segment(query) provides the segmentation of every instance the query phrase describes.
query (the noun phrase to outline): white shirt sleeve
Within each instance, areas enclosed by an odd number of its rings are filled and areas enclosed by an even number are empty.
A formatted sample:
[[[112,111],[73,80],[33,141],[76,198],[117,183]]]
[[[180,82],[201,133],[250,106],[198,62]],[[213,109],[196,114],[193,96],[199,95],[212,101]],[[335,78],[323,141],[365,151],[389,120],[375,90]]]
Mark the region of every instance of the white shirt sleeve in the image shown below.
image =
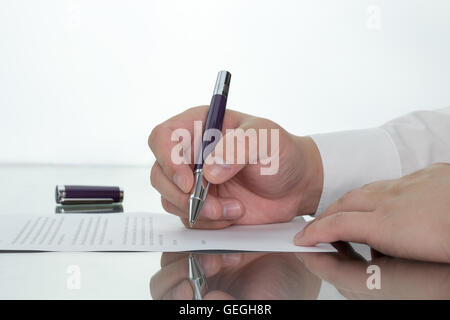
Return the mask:
[[[378,128],[313,135],[311,136],[317,145],[321,155],[324,173],[323,189],[316,215],[320,214],[330,205],[349,191],[375,181],[397,178],[426,167],[437,162],[450,162],[450,108],[433,111],[418,111],[393,120]]]

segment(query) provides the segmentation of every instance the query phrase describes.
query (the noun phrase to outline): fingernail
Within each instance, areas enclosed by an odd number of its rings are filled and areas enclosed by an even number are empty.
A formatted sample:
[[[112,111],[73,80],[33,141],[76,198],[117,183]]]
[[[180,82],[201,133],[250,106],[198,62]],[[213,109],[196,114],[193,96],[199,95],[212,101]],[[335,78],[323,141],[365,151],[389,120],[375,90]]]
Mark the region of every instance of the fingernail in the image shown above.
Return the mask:
[[[296,234],[294,238],[294,244],[299,245],[301,244],[301,240],[303,239],[304,233],[305,230],[303,228],[303,230]]]
[[[223,217],[226,219],[236,219],[242,216],[242,210],[240,204],[234,201],[233,202],[229,202],[224,204],[223,207]]]
[[[173,181],[177,186],[179,188],[184,192],[185,184],[185,180],[184,176],[179,173],[175,173],[173,177]]]
[[[215,177],[219,177],[225,171],[231,169],[231,166],[227,164],[213,164],[208,168],[209,174]]]

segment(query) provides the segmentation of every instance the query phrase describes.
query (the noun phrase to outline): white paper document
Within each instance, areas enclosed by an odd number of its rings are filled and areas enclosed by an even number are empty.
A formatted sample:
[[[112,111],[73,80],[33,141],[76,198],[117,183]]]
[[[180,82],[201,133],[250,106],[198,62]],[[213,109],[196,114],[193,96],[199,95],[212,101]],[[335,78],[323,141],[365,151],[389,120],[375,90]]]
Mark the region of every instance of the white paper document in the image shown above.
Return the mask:
[[[219,230],[201,230],[185,228],[177,217],[167,214],[154,214],[150,213],[130,214],[81,214],[41,216],[13,215],[0,215],[0,250],[37,251],[159,251],[163,252],[213,250],[271,251],[278,252],[330,252],[337,251],[329,244],[319,244],[313,247],[301,247],[293,245],[293,236],[307,224],[302,218],[297,218],[290,222],[284,223],[253,226],[233,226]]]

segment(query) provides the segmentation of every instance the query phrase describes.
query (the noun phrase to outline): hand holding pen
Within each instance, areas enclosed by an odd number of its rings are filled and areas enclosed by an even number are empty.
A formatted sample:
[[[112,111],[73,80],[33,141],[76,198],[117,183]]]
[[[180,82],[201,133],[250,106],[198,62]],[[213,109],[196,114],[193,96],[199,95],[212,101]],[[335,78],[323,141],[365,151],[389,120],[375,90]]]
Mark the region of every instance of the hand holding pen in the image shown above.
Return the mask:
[[[213,153],[214,158],[223,157],[222,162],[205,160],[202,168],[203,188],[210,184],[206,198],[194,227],[206,229],[219,229],[234,224],[263,224],[289,221],[297,215],[314,213],[319,201],[322,185],[322,173],[320,155],[313,141],[308,137],[297,137],[284,130],[274,122],[234,111],[227,108],[223,119],[222,134],[222,143],[217,145]],[[194,145],[194,121],[205,123],[211,106],[202,106],[190,109],[156,126],[149,137],[149,145],[156,159],[151,171],[151,184],[161,195],[162,206],[168,212],[179,216],[186,227],[190,227],[189,214],[191,193],[195,193],[194,159],[198,156],[191,147],[190,157],[192,160],[190,164],[183,163],[177,164],[172,161],[171,154],[179,142],[171,140],[174,131],[181,128],[190,133],[192,146]],[[233,136],[226,134],[228,129],[239,129],[243,133],[253,130],[259,133],[261,129],[266,129],[268,141],[271,129],[278,130],[279,160],[276,171],[270,175],[261,175],[261,169],[269,166],[267,159],[257,156],[256,163],[249,163],[250,156],[249,143],[242,145],[235,144],[234,152],[235,158],[239,152],[244,152],[245,158],[243,162],[234,159],[230,162],[226,161],[224,151],[218,147],[226,145],[229,139],[237,139]],[[267,153],[271,155],[270,146]]]
[[[216,145],[219,141],[210,141],[204,138],[208,134],[208,130],[216,130],[221,131],[224,117],[231,77],[230,73],[226,71],[221,71],[218,75],[207,117],[202,142],[202,146],[197,157],[197,161],[194,166],[194,173],[195,179],[194,188],[189,200],[189,223],[190,227],[194,226],[200,214],[206,198],[210,184],[208,181],[204,187],[203,176],[203,167],[204,159],[210,154],[206,151],[210,144]]]

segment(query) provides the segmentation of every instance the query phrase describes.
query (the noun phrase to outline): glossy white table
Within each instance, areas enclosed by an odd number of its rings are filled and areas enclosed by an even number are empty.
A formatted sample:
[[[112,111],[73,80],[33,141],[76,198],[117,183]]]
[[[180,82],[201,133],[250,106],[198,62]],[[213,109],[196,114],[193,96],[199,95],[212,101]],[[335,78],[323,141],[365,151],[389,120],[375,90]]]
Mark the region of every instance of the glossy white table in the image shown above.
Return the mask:
[[[138,253],[107,253],[101,252],[85,253],[19,252],[0,252],[0,299],[151,299],[149,280],[160,268],[160,252]],[[0,214],[55,214],[54,188],[58,184],[119,185],[126,191],[123,205],[125,213],[130,212],[163,212],[160,202],[160,196],[151,186],[149,180],[150,168],[136,167],[94,166],[43,166],[5,165],[0,167]],[[318,298],[342,299],[343,298],[334,287],[323,281]],[[358,246],[363,255],[368,256],[368,247]]]

